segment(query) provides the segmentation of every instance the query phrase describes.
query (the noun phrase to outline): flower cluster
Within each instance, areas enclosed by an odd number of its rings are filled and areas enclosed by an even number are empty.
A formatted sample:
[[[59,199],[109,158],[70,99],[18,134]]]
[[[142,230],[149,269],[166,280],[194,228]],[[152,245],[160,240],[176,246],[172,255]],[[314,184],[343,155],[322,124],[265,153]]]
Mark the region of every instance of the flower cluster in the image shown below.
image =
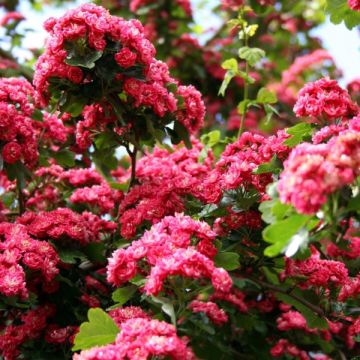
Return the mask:
[[[294,107],[294,112],[298,117],[305,116],[310,116],[315,118],[319,118],[323,117],[327,120],[333,120],[337,118],[350,117],[359,111],[357,106],[352,101],[347,91],[343,89],[337,84],[336,80],[331,80],[327,78],[323,78],[312,83],[308,83],[299,91],[297,101]]]
[[[99,81],[109,94],[99,93],[97,99],[103,103],[105,97],[105,105],[93,104],[86,107],[83,112],[84,119],[77,124],[77,142],[80,148],[87,148],[91,143],[91,131],[96,129],[102,131],[108,122],[116,125],[117,118],[116,112],[108,115],[108,104],[114,104],[114,94],[120,106],[147,107],[152,109],[157,116],[162,117],[167,113],[176,113],[177,119],[191,132],[198,130],[202,125],[205,112],[200,93],[192,87],[181,86],[175,91],[175,95],[167,89],[169,83],[176,86],[178,82],[170,76],[168,68],[166,64],[155,59],[155,50],[150,41],[146,39],[141,23],[135,20],[128,21],[110,15],[108,11],[103,8],[90,4],[85,4],[76,9],[69,11],[62,17],[58,19],[51,18],[45,24],[45,28],[50,34],[44,53],[37,62],[34,82],[42,104],[48,103],[52,90],[51,85],[56,80],[66,79],[68,83],[68,90],[81,87],[96,92]],[[111,81],[117,82],[116,93],[123,91],[126,99],[122,103],[113,90],[108,87],[109,76]],[[84,54],[93,55],[94,60],[91,65],[82,63]],[[177,101],[176,96],[184,99],[185,107],[177,109]],[[104,78],[104,73],[111,67],[112,73]],[[120,127],[127,129],[126,124],[122,123]],[[73,56],[79,60],[73,62]],[[129,124],[134,121],[133,116]]]
[[[34,106],[30,101],[34,94],[34,91],[30,83],[25,80],[14,78],[0,78],[0,140],[2,147],[2,156],[5,163],[12,164],[20,160],[30,167],[35,165],[38,158],[37,139],[36,134],[31,117],[34,110]]]
[[[19,223],[26,226],[27,231],[32,235],[40,239],[51,239],[62,242],[70,242],[75,241],[84,246],[90,242],[99,241],[101,232],[110,232],[110,233],[116,229],[116,224],[99,218],[98,216],[88,212],[83,212],[81,215],[67,208],[60,208],[49,212],[37,212],[39,213],[28,212],[18,219]]]
[[[263,194],[267,185],[273,181],[272,174],[269,172],[261,174],[254,174],[254,170],[261,164],[269,162],[275,154],[279,159],[285,159],[290,149],[285,145],[283,145],[284,140],[289,136],[285,131],[279,131],[276,135],[267,137],[257,134],[246,132],[241,135],[234,143],[227,145],[219,160],[216,164],[215,168],[204,181],[206,190],[210,191],[209,198],[212,198],[212,202],[216,202],[220,200],[222,190],[226,190],[235,189],[242,186],[246,189],[254,188]]]
[[[341,132],[338,136],[333,137],[328,143],[315,145],[307,143],[303,143],[294,148],[284,164],[284,170],[281,175],[278,187],[281,201],[285,203],[291,203],[300,213],[311,214],[316,213],[327,200],[328,195],[341,188],[352,183],[359,174],[359,168],[360,160],[359,156],[360,142],[360,133],[355,128]]]
[[[207,315],[207,316],[214,324],[218,325],[222,325],[228,321],[228,317],[224,310],[219,308],[217,304],[213,302],[209,301],[210,302],[204,302],[196,300],[195,300],[190,303],[189,308],[195,313],[201,312]]]
[[[183,196],[188,194],[202,200],[206,201],[205,195],[202,188],[203,180],[211,169],[213,157],[210,150],[202,163],[199,160],[204,146],[197,141],[192,142],[193,147],[189,150],[183,146],[178,146],[172,153],[168,150],[155,147],[154,151],[141,158],[137,163],[136,176],[140,184],[135,186],[126,194],[124,199],[121,203],[119,209],[122,236],[128,239],[134,236],[137,227],[145,221],[155,223],[161,220],[165,215],[172,215],[176,212],[181,212],[185,210]]]
[[[79,355],[77,354],[74,355],[74,360],[96,360],[101,358],[105,360],[146,359],[152,356],[157,357],[166,357],[176,360],[187,360],[196,359],[191,350],[187,346],[187,338],[178,338],[174,326],[162,321],[146,319],[147,318],[134,318],[121,323],[121,331],[116,339],[115,344],[102,347],[95,347],[89,350],[82,351]]]
[[[149,294],[156,294],[162,289],[164,280],[170,275],[179,275],[196,279],[203,277],[211,279],[214,287],[220,291],[226,292],[230,290],[232,283],[231,279],[225,270],[216,267],[211,259],[218,252],[214,245],[215,234],[206,223],[195,221],[189,217],[179,214],[174,217],[170,216],[164,217],[162,221],[152,226],[150,230],[145,232],[141,239],[133,242],[128,248],[115,251],[109,261],[107,272],[107,278],[109,282],[118,286],[133,278],[140,269],[137,264],[140,260],[146,258],[147,263],[152,266],[148,279],[145,285],[145,291]]]
[[[59,260],[58,256],[54,248],[48,243],[44,241],[40,241],[32,238],[29,234],[26,227],[22,225],[3,222],[0,225],[0,234],[1,238],[0,243],[0,292],[6,296],[18,296],[25,299],[28,295],[28,290],[25,277],[25,269],[39,272],[45,282],[51,282],[60,270],[57,267]]]
[[[327,287],[331,284],[338,286],[342,286],[348,282],[348,271],[344,263],[332,260],[323,260],[320,258],[320,254],[312,245],[311,250],[312,256],[304,260],[295,260],[288,258],[286,259],[285,276],[290,277],[303,276],[307,279],[302,282],[302,286],[318,286]]]
[[[16,360],[21,353],[19,349],[20,345],[30,340],[34,340],[40,337],[47,324],[47,318],[52,317],[55,312],[55,307],[47,304],[34,310],[29,310],[18,319],[15,320],[21,320],[21,323],[17,325],[15,323],[7,326],[5,328],[0,335],[0,352],[6,360]]]

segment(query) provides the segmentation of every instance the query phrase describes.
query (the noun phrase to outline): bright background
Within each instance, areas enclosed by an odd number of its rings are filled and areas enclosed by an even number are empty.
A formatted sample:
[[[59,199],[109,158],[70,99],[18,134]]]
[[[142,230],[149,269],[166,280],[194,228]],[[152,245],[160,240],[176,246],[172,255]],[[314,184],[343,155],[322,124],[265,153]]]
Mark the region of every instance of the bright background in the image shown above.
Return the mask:
[[[340,82],[343,86],[354,78],[360,77],[360,33],[359,29],[348,30],[343,24],[339,25],[333,25],[328,19],[325,24],[314,30],[312,34],[322,39],[324,47],[328,50],[333,57],[337,65],[343,71],[343,77]],[[34,47],[41,47],[47,34],[42,27],[43,22],[50,16],[58,17],[62,15],[66,9],[76,6],[75,4],[82,4],[88,1],[79,0],[57,8],[50,6],[44,6],[43,12],[37,12],[33,10],[27,1],[21,1],[20,12],[28,19],[22,25],[35,30],[27,34],[24,45],[29,48]],[[199,0],[192,0],[193,7],[197,9],[195,12],[195,22],[205,27],[218,27],[219,21],[211,12],[211,6],[199,6]],[[216,0],[207,0],[206,4],[214,4]],[[21,56],[26,56],[26,54],[18,54]],[[0,37],[2,35],[0,28]],[[206,2],[202,1],[203,5]]]

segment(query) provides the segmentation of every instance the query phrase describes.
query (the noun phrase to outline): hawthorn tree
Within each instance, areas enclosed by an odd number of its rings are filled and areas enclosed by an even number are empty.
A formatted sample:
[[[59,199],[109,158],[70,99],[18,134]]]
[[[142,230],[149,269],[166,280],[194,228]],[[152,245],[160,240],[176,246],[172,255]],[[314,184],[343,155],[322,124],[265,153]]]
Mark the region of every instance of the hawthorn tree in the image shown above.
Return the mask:
[[[334,23],[344,23],[350,30],[360,24],[360,4],[358,0],[299,1],[271,0],[226,0],[208,4],[220,26],[207,28],[207,20],[195,21],[200,4],[186,0],[104,0],[76,6],[58,18],[49,17],[43,26],[48,34],[44,49],[23,49],[26,18],[17,11],[18,2],[5,0],[0,4],[6,12],[0,22],[4,36],[0,42],[0,269],[0,356],[6,360],[33,359],[117,360],[122,359],[356,359],[359,355],[360,325],[359,308],[360,204],[360,81],[356,78],[343,89],[336,80],[342,73],[312,31],[324,21],[324,9]],[[28,53],[26,62],[18,59],[19,49]],[[41,12],[42,1],[30,1]],[[53,1],[56,6],[66,2]]]

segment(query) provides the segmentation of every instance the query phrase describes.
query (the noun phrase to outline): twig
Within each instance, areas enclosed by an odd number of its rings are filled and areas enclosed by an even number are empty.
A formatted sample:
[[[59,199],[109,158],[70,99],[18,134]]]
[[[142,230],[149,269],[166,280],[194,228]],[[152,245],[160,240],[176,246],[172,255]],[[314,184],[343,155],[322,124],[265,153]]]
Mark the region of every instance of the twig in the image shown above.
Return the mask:
[[[279,287],[275,285],[267,283],[261,280],[255,279],[251,277],[250,279],[261,286],[270,290],[287,295],[291,297],[297,301],[301,303],[310,309],[317,314],[322,317],[325,317],[325,311],[321,308],[298,296]]]

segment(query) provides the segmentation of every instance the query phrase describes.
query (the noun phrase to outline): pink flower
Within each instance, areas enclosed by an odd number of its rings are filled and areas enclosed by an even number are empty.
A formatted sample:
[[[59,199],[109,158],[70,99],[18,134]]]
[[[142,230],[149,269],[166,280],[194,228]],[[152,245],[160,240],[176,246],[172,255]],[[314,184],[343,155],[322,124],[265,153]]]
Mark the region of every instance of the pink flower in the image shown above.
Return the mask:
[[[224,310],[219,308],[218,305],[212,302],[203,302],[196,300],[195,300],[190,303],[189,308],[194,312],[201,312],[205,313],[212,322],[217,325],[222,325],[228,321],[228,317]]]
[[[348,92],[340,87],[335,80],[331,80],[327,78],[323,78],[315,82],[306,84],[300,91],[298,95],[298,99],[294,107],[294,112],[298,117],[305,116],[319,117],[324,116],[326,119],[331,120],[348,116],[355,115],[358,111],[357,105],[353,104]]]
[[[356,11],[360,11],[360,1],[358,0],[348,0],[348,4],[351,9]]]
[[[327,200],[328,195],[344,186],[351,184],[360,173],[360,158],[359,154],[360,144],[360,133],[355,130],[347,130],[342,132],[338,136],[334,137],[326,144],[311,145],[313,144],[303,143],[295,147],[288,158],[284,163],[284,170],[281,174],[278,186],[281,201],[285,203],[291,203],[300,213],[311,214],[316,213]]]
[[[137,55],[134,53],[128,48],[123,48],[115,55],[115,59],[116,61],[121,67],[126,68],[130,67],[134,65],[136,61]]]
[[[175,360],[195,360],[195,357],[191,349],[187,347],[187,339],[178,337],[174,326],[162,321],[152,320],[145,318],[134,318],[121,323],[121,330],[116,339],[115,344],[109,345],[102,347],[97,347],[83,351],[79,354],[74,354],[74,360],[96,360],[101,359],[105,360],[146,359],[153,357],[166,357]]]

